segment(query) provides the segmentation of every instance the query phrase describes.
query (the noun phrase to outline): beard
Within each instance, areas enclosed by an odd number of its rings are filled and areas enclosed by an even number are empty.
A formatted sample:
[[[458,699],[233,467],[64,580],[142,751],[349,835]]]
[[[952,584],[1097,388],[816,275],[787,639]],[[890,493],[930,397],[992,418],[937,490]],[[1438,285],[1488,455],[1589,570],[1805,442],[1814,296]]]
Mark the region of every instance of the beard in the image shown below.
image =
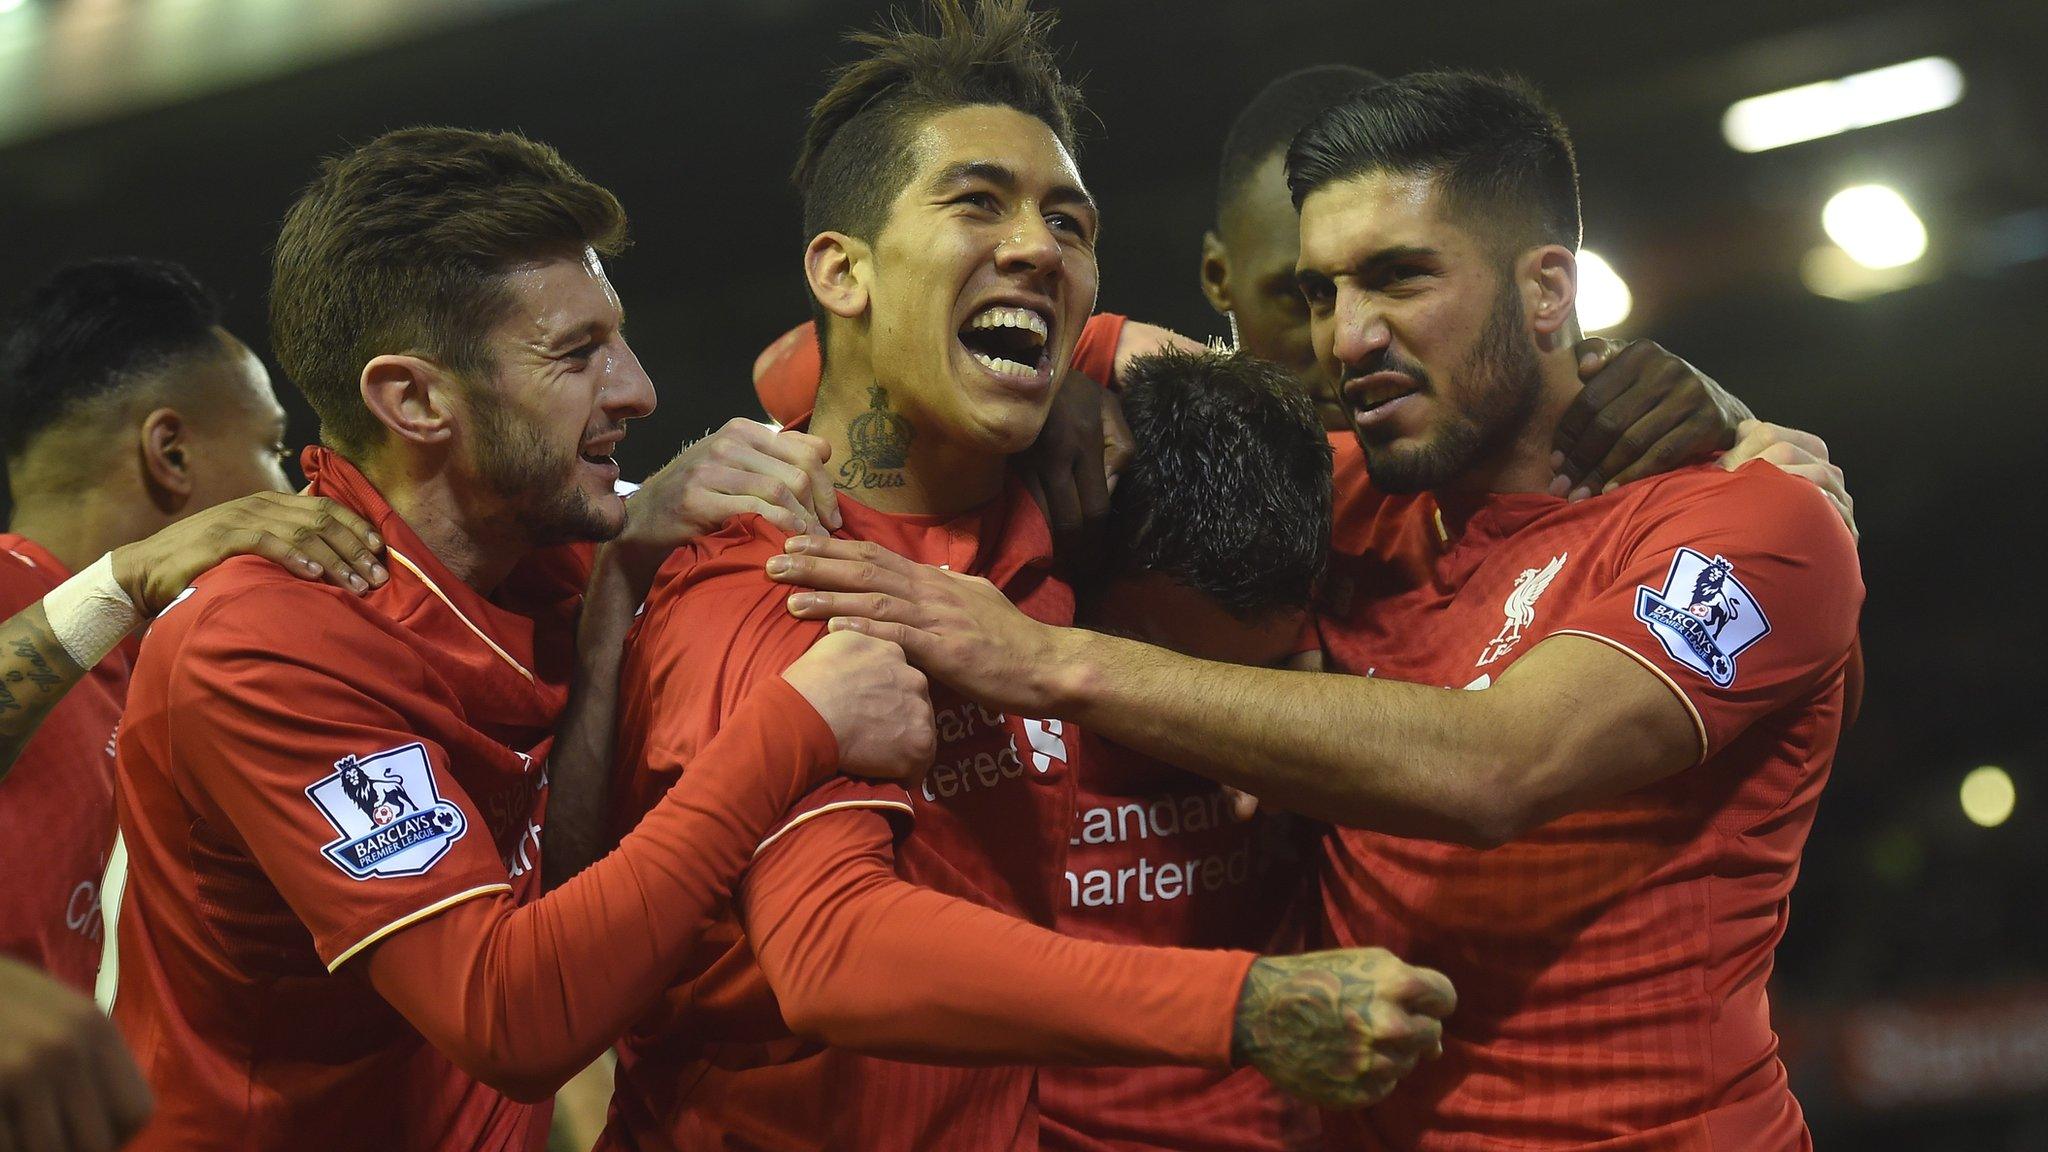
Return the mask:
[[[471,388],[468,397],[477,427],[475,466],[478,482],[511,514],[518,531],[535,548],[575,542],[601,542],[617,536],[623,526],[619,519],[596,506],[574,478],[578,454],[551,446],[540,431],[511,411],[501,398],[483,388]]]
[[[1358,432],[1372,486],[1387,493],[1410,494],[1446,486],[1507,446],[1532,416],[1541,390],[1540,365],[1522,325],[1521,303],[1512,280],[1503,276],[1503,286],[1474,345],[1459,368],[1459,380],[1465,395],[1459,408],[1445,403],[1439,423],[1420,444],[1403,446],[1391,441],[1377,442]],[[1433,390],[1427,374],[1420,364],[1389,359],[1385,367],[1412,376],[1425,390]]]

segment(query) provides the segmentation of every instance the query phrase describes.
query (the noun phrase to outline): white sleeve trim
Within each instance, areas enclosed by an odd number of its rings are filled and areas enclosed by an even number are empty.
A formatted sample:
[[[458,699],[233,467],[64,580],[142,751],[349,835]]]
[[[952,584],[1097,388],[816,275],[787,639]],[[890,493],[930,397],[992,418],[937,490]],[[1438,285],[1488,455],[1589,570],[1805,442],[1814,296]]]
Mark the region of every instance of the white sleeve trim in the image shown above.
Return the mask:
[[[831,803],[806,812],[789,821],[761,842],[754,851],[753,856],[757,859],[760,853],[792,830],[819,816],[840,810],[857,809],[895,809],[914,817],[914,810],[910,804],[900,801],[878,800],[850,800]]]
[[[1708,733],[1702,717],[1694,703],[1672,677],[1635,649],[1601,634],[1577,629],[1563,629],[1549,634],[1554,636],[1571,635],[1596,640],[1613,648],[1630,657],[1657,677],[1683,705],[1692,721],[1700,749],[1698,763],[1705,760],[1709,751]]]
[[[498,891],[511,891],[511,884],[499,882],[480,886],[449,896],[403,916],[369,933],[325,966],[331,973],[364,949],[393,933],[465,901]]]

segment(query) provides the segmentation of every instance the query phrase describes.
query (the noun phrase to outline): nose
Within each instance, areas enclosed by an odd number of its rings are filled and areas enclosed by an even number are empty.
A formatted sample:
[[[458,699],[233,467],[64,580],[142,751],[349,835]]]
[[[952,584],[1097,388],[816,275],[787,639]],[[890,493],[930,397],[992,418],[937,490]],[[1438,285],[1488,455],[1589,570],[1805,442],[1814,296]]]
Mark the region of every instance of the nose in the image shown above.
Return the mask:
[[[1004,271],[1057,273],[1065,256],[1059,240],[1034,206],[1027,206],[1015,215],[1013,229],[999,244],[996,254],[997,267]]]
[[[1333,326],[1332,354],[1339,364],[1346,367],[1356,366],[1387,347],[1392,336],[1384,317],[1372,303],[1369,294],[1340,284],[1332,314]]]
[[[612,419],[619,422],[648,415],[657,407],[657,397],[655,388],[636,356],[623,339],[618,339],[616,350],[609,355],[606,377],[600,390],[600,404]]]

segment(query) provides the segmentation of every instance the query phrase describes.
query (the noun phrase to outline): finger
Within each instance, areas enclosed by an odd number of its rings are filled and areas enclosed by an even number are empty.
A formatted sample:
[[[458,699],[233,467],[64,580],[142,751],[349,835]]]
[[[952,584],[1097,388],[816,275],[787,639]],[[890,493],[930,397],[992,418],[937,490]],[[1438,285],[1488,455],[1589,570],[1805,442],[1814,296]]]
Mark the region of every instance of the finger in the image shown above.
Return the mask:
[[[1047,505],[1047,515],[1054,541],[1055,554],[1073,555],[1080,545],[1080,535],[1084,527],[1080,499],[1072,467],[1063,470],[1056,468],[1041,475],[1042,489]]]
[[[17,1096],[15,1103],[16,1132],[25,1148],[34,1150],[66,1148],[64,1129],[60,1114],[59,1096],[65,1086],[45,1083],[28,1089]]]
[[[118,1140],[126,1140],[145,1125],[154,1111],[154,1098],[140,1071],[116,1031],[110,1028],[103,1035],[94,1071],[101,1087],[101,1098]]]
[[[1104,443],[1104,466],[1107,490],[1113,491],[1116,478],[1121,475],[1135,455],[1135,439],[1124,416],[1118,396],[1107,388],[1101,391],[1102,401],[1102,428]]]
[[[727,465],[707,465],[700,475],[711,498],[707,501],[714,509],[721,505],[721,498],[738,498],[752,511],[761,503],[781,511],[767,520],[786,533],[801,533],[817,523],[817,514],[793,486],[808,486],[811,481],[805,472],[758,453],[746,453],[741,461]]]
[[[790,553],[840,560],[852,560],[870,564],[880,569],[908,576],[915,574],[927,566],[901,556],[873,543],[855,540],[805,537],[793,539],[785,543],[785,550]]]
[[[329,583],[359,595],[367,594],[371,587],[369,581],[327,543],[326,539],[309,526],[299,529],[287,538],[266,533],[266,539],[275,543],[265,543],[265,548],[282,548],[303,556],[321,568],[323,577]]]
[[[81,1069],[80,1081],[75,1091],[67,1093],[63,1103],[64,1111],[63,1121],[70,1136],[69,1148],[76,1152],[112,1152],[118,1142],[106,1104],[102,1087],[88,1069]]]
[[[383,541],[367,522],[350,510],[331,501],[323,501],[324,506],[314,520],[313,528],[332,551],[371,587],[380,586],[388,580],[388,571],[378,557],[383,549]]]
[[[770,453],[747,448],[734,450],[728,461],[728,465],[755,475],[756,482],[748,494],[770,496],[761,490],[759,483],[765,479],[776,502],[783,503],[808,524],[819,519],[813,500],[812,473],[805,468]]]
[[[936,637],[929,633],[899,622],[877,620],[854,616],[832,618],[827,625],[829,632],[852,632],[888,641],[902,648],[906,658],[914,667],[924,668],[930,656],[935,654]]]
[[[805,588],[834,593],[883,594],[906,599],[914,599],[911,576],[861,560],[846,560],[808,555],[786,555],[770,557],[764,568],[776,582],[800,585]]]
[[[1643,462],[1649,452],[1664,441],[1665,437],[1692,414],[1692,407],[1674,395],[1637,414],[1614,437],[1607,451],[1591,466],[1583,470],[1574,488],[1585,490],[1589,493],[1602,491],[1607,482]],[[1617,408],[1627,401],[1617,401]]]
[[[828,619],[839,616],[854,617],[901,623],[920,624],[924,618],[915,604],[897,597],[875,592],[852,593],[803,591],[792,594],[786,602],[789,613],[802,619]]]
[[[9,1102],[0,1099],[0,1152],[18,1152],[25,1147],[17,1137],[14,1123],[11,1116],[13,1110]]]
[[[1579,433],[1569,446],[1559,443],[1555,445],[1564,455],[1563,472],[1581,479],[1601,461],[1608,456],[1638,422],[1662,407],[1667,398],[1667,391],[1631,372],[1629,356],[1636,351],[1633,347],[1583,390],[1573,401],[1574,406],[1598,393],[1610,393],[1588,417]]]
[[[1681,466],[1710,458],[1718,448],[1720,424],[1712,414],[1694,410],[1634,461],[1605,481],[1601,490],[1610,491],[1639,479],[1661,474]]]
[[[1624,391],[1635,378],[1649,354],[1646,348],[1640,350],[1636,344],[1608,356],[1567,408],[1560,420],[1554,436],[1553,467],[1563,472],[1569,455],[1598,412]]]
[[[1411,970],[1416,978],[1416,988],[1405,1004],[1410,1011],[1424,1013],[1438,1017],[1446,1016],[1455,1010],[1457,1002],[1455,989],[1450,979],[1441,972],[1433,969],[1417,967]]]
[[[746,514],[758,515],[784,532],[793,536],[807,532],[812,523],[807,513],[754,496],[718,496],[709,501],[709,506],[721,522]]]
[[[1042,515],[1046,518],[1048,525],[1051,521],[1050,512],[1043,489],[1037,475],[1027,469],[1021,472],[1021,481]]]
[[[797,442],[804,446],[807,463],[798,463],[810,476],[810,494],[813,510],[819,520],[830,528],[837,529],[844,526],[838,504],[837,490],[828,467],[831,455],[831,444],[822,438],[801,432],[785,430],[777,435],[778,443],[783,437],[800,438]]]
[[[1581,380],[1588,379],[1608,365],[1614,357],[1627,347],[1626,343],[1609,338],[1596,336],[1583,339],[1574,346],[1574,357]]]
[[[1226,786],[1223,791],[1229,801],[1232,815],[1237,822],[1250,821],[1257,812],[1259,804],[1258,798],[1248,793]]]

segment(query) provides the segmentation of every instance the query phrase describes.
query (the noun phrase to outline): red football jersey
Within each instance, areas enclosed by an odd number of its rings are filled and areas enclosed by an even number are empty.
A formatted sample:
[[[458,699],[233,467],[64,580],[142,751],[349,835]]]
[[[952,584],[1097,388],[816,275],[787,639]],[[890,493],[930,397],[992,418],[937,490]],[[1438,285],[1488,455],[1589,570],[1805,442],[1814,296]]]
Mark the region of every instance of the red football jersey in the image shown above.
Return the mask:
[[[84,992],[92,992],[103,946],[99,888],[114,838],[114,743],[131,672],[132,646],[123,643],[92,669],[47,715],[0,784],[0,873],[11,878],[0,892],[0,952],[38,966]],[[72,575],[46,549],[20,535],[0,532],[0,618],[7,618],[38,601]]]
[[[1261,809],[1248,820],[1237,820],[1225,789],[1211,781],[1083,732],[1078,744],[1076,802],[1057,929],[1067,935],[1116,943],[1243,949],[1274,955],[1301,952],[1314,906],[1311,880],[1321,826]],[[1281,1093],[1255,1069],[1045,1067],[1040,1073],[1041,1147],[1058,1152],[1284,1152],[1321,1147],[1316,1112]]]
[[[1030,1147],[1033,1076],[1029,1068],[942,1068],[878,1059],[795,1040],[783,1026],[778,1006],[735,921],[707,937],[698,980],[671,992],[663,1009],[639,1024],[622,1047],[607,1145],[637,1148],[987,1148]],[[1062,725],[1005,715],[933,685],[932,696],[940,743],[936,762],[918,792],[846,779],[815,791],[767,841],[783,853],[808,849],[802,824],[823,813],[854,807],[874,808],[915,827],[896,844],[897,874],[921,885],[1042,924],[1052,923],[1073,789]],[[618,762],[632,773],[621,794],[625,827],[654,802],[755,681],[778,674],[814,643],[823,626],[787,615],[787,588],[767,582],[761,565],[781,552],[782,534],[748,516],[678,552],[658,577],[631,642],[622,675]],[[1072,619],[1072,592],[1051,574],[1050,532],[1019,482],[994,504],[958,517],[890,516],[842,496],[843,536],[875,541],[909,558],[989,578],[1033,617],[1064,625]]]
[[[1335,545],[1320,626],[1336,670],[1453,688],[1483,688],[1549,635],[1585,636],[1624,651],[1666,684],[1696,722],[1702,753],[1693,769],[1548,823],[1509,845],[1487,851],[1344,829],[1330,838],[1321,883],[1332,944],[1380,946],[1451,977],[1461,1002],[1446,1024],[1443,1059],[1420,1067],[1380,1106],[1325,1117],[1333,1148],[1424,1149],[1778,1150],[1811,1146],[1778,1056],[1765,989],[1798,863],[1837,744],[1847,664],[1863,594],[1854,545],[1841,521],[1814,487],[1759,462],[1728,473],[1713,464],[1678,470],[1575,505],[1541,494],[1379,496],[1369,486],[1358,444],[1338,435]]]
[[[814,406],[821,377],[822,365],[814,321],[807,321],[781,335],[758,356],[754,372],[756,394],[767,416],[785,426],[796,426],[807,420]],[[1071,358],[1073,366],[1106,387],[1114,386],[1115,353],[1127,318],[1121,315],[1100,313],[1089,316]]]
[[[494,893],[535,894],[545,756],[571,674],[579,571],[540,556],[488,601],[448,571],[352,466],[318,448],[305,456],[312,489],[360,512],[386,540],[391,580],[365,597],[300,579],[260,558],[232,559],[203,577],[153,624],[138,664],[119,745],[117,806],[127,879],[118,899],[119,986],[113,1013],[155,1091],[159,1111],[134,1148],[540,1149],[551,1108],[517,1104],[473,1080],[427,1043],[347,962],[381,937],[463,901]]]

